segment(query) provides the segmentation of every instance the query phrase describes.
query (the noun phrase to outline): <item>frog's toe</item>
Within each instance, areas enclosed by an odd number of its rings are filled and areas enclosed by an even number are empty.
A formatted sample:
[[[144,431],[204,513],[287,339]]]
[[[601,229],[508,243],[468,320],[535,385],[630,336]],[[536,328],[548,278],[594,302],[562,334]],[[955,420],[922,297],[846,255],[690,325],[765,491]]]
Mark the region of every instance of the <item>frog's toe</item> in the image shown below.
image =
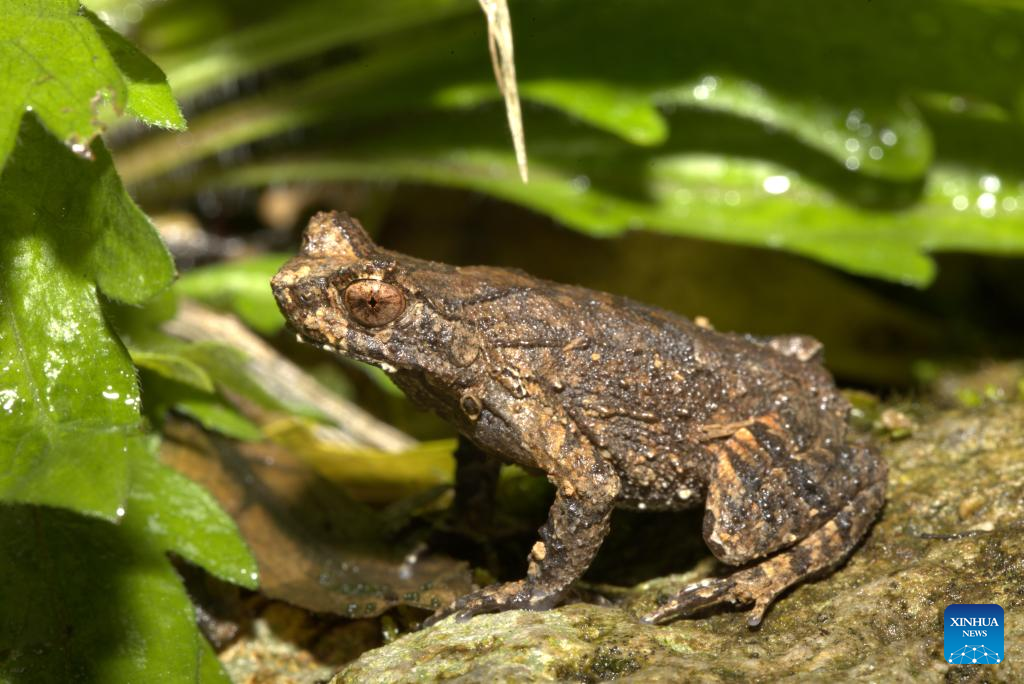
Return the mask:
[[[687,586],[676,595],[660,605],[654,610],[642,617],[641,621],[650,624],[662,624],[677,618],[691,615],[705,608],[724,603],[734,604],[747,601],[746,597],[739,596],[736,591],[736,585],[731,577],[714,579],[706,579]]]
[[[458,622],[480,614],[498,612],[513,609],[542,610],[552,607],[561,597],[561,593],[553,592],[542,592],[522,580],[503,584],[492,585],[463,596],[446,608],[441,609],[422,623],[421,627],[428,627],[450,616],[454,616]]]
[[[425,629],[431,627],[450,617],[454,617],[456,622],[461,622],[466,620],[475,615],[489,611],[482,609],[457,609],[454,604],[446,608],[437,611],[432,615],[428,617],[420,624],[419,629]]]

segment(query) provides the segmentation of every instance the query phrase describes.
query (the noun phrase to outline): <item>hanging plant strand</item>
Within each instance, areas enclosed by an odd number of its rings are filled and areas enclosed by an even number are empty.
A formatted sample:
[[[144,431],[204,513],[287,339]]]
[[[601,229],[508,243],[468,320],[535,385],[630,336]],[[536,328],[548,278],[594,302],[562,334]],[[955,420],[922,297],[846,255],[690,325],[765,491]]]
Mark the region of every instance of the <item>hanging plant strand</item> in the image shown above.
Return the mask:
[[[488,44],[497,83],[504,97],[507,116],[515,151],[516,159],[521,178],[524,183],[528,183],[528,170],[525,140],[515,69],[510,14],[506,0],[479,0],[488,22]]]

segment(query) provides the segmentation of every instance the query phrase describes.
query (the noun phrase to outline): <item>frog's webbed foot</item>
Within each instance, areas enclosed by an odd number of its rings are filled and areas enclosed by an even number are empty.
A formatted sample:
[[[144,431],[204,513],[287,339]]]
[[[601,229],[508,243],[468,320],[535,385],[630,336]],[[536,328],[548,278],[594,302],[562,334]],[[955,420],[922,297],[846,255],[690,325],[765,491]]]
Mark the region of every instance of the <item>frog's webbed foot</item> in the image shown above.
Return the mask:
[[[688,586],[676,595],[642,618],[644,622],[658,624],[696,613],[703,609],[721,604],[752,605],[747,620],[749,627],[757,627],[761,622],[767,609],[779,595],[789,587],[806,578],[835,566],[845,558],[867,531],[884,501],[884,467],[880,479],[861,491],[830,520],[795,545],[751,566],[723,578],[707,579]]]
[[[463,621],[476,615],[514,609],[543,610],[555,606],[564,595],[565,591],[542,591],[527,581],[521,580],[486,587],[461,597],[448,607],[439,610],[423,622],[422,627],[428,627],[454,614],[457,621]]]
[[[675,618],[692,615],[703,609],[725,603],[733,604],[748,603],[752,597],[743,596],[738,592],[734,578],[732,576],[723,578],[705,579],[687,586],[672,598],[641,618],[642,623],[661,624]]]

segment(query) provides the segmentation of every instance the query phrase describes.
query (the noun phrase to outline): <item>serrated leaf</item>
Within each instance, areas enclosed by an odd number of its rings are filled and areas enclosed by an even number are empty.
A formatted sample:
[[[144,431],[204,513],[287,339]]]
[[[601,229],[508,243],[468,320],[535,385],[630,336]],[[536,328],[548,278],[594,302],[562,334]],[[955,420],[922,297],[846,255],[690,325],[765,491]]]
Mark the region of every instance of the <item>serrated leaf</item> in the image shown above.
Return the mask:
[[[149,543],[165,551],[173,552],[224,580],[248,588],[257,588],[257,573],[255,561],[239,535],[237,526],[218,505],[206,490],[150,456],[136,462],[132,471],[132,480],[124,526],[146,536]]]
[[[93,17],[79,11],[79,3],[73,0],[38,2],[27,0],[0,0],[0,63],[5,67],[0,73],[0,167],[13,149],[21,118],[26,111],[32,111],[49,131],[79,154],[87,155],[93,138],[102,131],[101,108],[108,104],[118,111],[128,108],[145,120],[165,122],[169,128],[182,128],[184,123],[158,68],[124,41],[108,32],[101,36]],[[115,47],[116,55],[111,54],[110,47]]]
[[[116,525],[54,509],[31,506],[0,506],[0,604],[4,608],[0,625],[0,682],[195,682],[202,655],[193,607],[180,581],[161,549],[149,543],[148,535],[132,524]]]
[[[29,117],[23,123],[21,145],[0,178],[0,387],[0,501],[48,504],[114,519],[125,498],[129,463],[145,451],[136,377],[127,353],[111,332],[101,309],[98,292],[125,302],[141,302],[170,283],[174,268],[155,230],[124,192],[101,141],[93,145],[94,162],[74,157]]]
[[[187,129],[187,125],[162,71],[147,57],[133,45],[92,13],[87,10],[85,14],[91,22],[120,70],[126,85],[126,112],[148,125],[179,131]]]
[[[182,294],[191,297],[217,309],[233,312],[252,328],[264,334],[271,334],[282,328],[284,322],[267,283],[282,264],[290,257],[284,254],[270,254],[193,269],[176,283],[176,290]]]

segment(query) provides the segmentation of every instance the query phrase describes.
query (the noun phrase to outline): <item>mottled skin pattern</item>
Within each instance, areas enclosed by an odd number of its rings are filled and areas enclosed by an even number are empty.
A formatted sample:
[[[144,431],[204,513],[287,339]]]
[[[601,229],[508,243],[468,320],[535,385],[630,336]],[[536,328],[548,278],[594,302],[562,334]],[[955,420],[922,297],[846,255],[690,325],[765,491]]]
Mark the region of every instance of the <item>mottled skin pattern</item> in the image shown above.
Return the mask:
[[[730,575],[693,584],[643,619],[657,623],[723,602],[752,606],[748,622],[757,626],[770,603],[790,585],[839,564],[865,533],[884,501],[886,467],[871,446],[847,441],[847,406],[820,360],[820,344],[805,336],[758,338],[717,332],[679,316],[612,295],[536,279],[519,271],[488,267],[454,267],[409,257],[374,246],[358,223],[342,213],[320,213],[309,222],[301,253],[276,274],[271,285],[283,314],[304,339],[336,353],[383,367],[414,402],[443,416],[483,453],[543,471],[556,488],[555,500],[530,556],[525,579],[482,588],[437,614],[462,616],[514,608],[540,609],[555,604],[587,568],[604,539],[614,507],[673,511],[705,503],[703,535],[713,554],[725,563],[746,566]],[[465,472],[492,473],[499,460],[475,460],[472,450],[460,449],[457,491],[473,493]]]

